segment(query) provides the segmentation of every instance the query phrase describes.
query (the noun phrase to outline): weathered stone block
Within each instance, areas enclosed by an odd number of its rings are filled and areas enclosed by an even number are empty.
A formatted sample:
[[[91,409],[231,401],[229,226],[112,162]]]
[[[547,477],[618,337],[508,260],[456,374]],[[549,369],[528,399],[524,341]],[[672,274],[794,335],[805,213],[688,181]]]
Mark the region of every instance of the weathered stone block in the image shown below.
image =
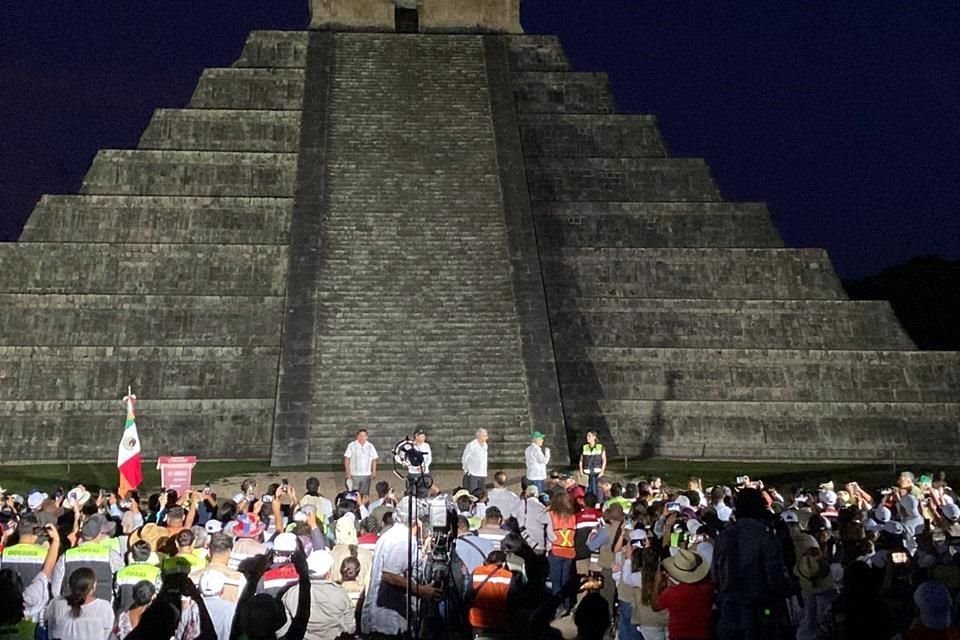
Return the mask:
[[[262,444],[269,440],[272,400],[154,400],[143,398],[137,405],[137,418],[144,458],[149,461],[160,455],[202,455],[205,460],[230,459],[266,459],[270,452]],[[99,401],[24,401],[0,402],[0,449],[5,452],[5,463],[102,460],[115,457],[115,444],[123,424],[123,409],[119,400]]]
[[[143,397],[151,400],[220,398],[229,399],[272,399],[275,392],[279,350],[274,347],[259,348],[137,347],[0,347],[0,403],[25,399],[40,400],[116,400],[129,384]]]
[[[708,202],[721,200],[720,194],[712,179],[709,169],[702,159],[686,158],[653,159],[639,158],[527,158],[526,165],[531,199],[535,201],[661,201]]]
[[[520,122],[524,155],[528,157],[665,157],[666,150],[654,117],[634,115],[552,114],[528,114],[521,116]]]
[[[554,297],[573,296],[595,297],[777,299],[842,299],[846,297],[841,284],[835,275],[826,252],[821,250],[733,249],[714,248],[709,249],[577,248],[560,250],[556,253],[542,258],[543,269],[550,274],[549,294]]]
[[[612,113],[617,109],[605,73],[546,72],[516,72],[514,76],[514,90],[518,111],[522,113],[560,113],[607,114]]]
[[[20,239],[25,242],[92,242],[212,244],[286,244],[288,240],[289,219],[293,198],[110,195],[44,195],[36,206]]]
[[[773,225],[765,205],[757,203],[691,203],[557,202],[540,202],[533,205],[538,237],[542,250],[548,253],[559,247],[739,247],[775,248],[784,246],[782,240]]]
[[[641,400],[709,400],[757,402],[960,402],[960,354],[943,352],[790,350],[672,349],[588,347],[577,359],[558,362],[558,371],[566,398]]]
[[[304,77],[303,69],[285,68],[213,68],[204,70],[197,87],[188,106],[196,109],[211,109],[298,110],[302,108]]]
[[[279,326],[282,297],[179,296],[127,295],[120,296],[101,295],[0,294],[0,326],[5,327],[0,337],[0,345],[79,346],[273,346],[279,345]]]
[[[683,300],[620,298],[562,299],[558,304],[550,304],[558,354],[567,355],[569,349],[577,350],[590,346],[704,348],[873,349],[910,350],[914,347],[902,330],[888,304],[884,302],[845,301],[737,300]]]
[[[250,33],[247,39],[240,57],[232,66],[247,68],[304,68],[306,64],[306,53],[309,33],[304,31],[292,31],[258,30]]]
[[[182,151],[105,150],[98,152],[80,190],[83,194],[102,195],[170,195],[287,197],[293,194],[297,154]]]
[[[188,109],[161,109],[156,111],[137,148],[146,150],[238,151],[296,153],[300,142],[300,111]]]
[[[206,295],[282,296],[285,292],[287,247],[271,245],[233,245],[229,246],[68,243],[63,244],[16,243],[0,245],[0,292],[13,293],[172,294]]]
[[[507,36],[510,66],[514,72],[527,71],[569,71],[569,64],[558,38],[554,36],[542,36],[527,35],[523,36]]]

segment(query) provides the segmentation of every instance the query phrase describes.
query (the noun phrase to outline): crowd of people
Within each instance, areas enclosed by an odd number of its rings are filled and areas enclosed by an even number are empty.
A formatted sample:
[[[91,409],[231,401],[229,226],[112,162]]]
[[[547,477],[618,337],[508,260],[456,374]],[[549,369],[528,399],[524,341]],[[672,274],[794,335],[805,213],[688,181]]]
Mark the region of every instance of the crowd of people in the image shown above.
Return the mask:
[[[504,637],[642,640],[771,639],[960,639],[956,618],[960,578],[960,501],[943,476],[902,473],[891,486],[869,491],[854,481],[786,489],[744,476],[708,488],[696,477],[675,488],[656,478],[615,478],[608,474],[606,452],[594,433],[588,434],[574,470],[553,471],[544,433],[532,433],[518,492],[504,470],[487,477],[487,432],[479,429],[462,454],[462,486],[441,488],[431,477],[432,454],[424,432],[415,433],[402,463],[407,482],[395,488],[377,476],[378,452],[362,429],[344,453],[344,492],[322,496],[318,477],[309,478],[301,490],[284,480],[261,489],[253,478],[242,482],[233,496],[217,496],[209,487],[149,494],[92,492],[82,485],[58,491],[31,490],[23,496],[4,493],[0,514],[0,640],[247,639],[329,640],[360,637]]]

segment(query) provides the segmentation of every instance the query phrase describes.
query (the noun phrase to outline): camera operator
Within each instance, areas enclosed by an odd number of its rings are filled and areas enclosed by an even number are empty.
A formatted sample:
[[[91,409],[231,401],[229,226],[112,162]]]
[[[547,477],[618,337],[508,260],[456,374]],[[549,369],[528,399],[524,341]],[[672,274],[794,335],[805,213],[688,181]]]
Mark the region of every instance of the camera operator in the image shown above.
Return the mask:
[[[412,572],[411,593],[414,598],[411,614],[416,614],[419,599],[431,600],[440,597],[440,591],[430,584],[421,583],[418,579],[422,566],[410,567],[409,552],[410,536],[421,536],[422,526],[415,512],[413,520],[409,517],[409,498],[405,498],[394,514],[394,524],[380,537],[375,548],[370,587],[361,614],[362,631],[367,634],[376,633],[391,636],[403,634],[408,629],[407,610],[407,600],[408,572]]]

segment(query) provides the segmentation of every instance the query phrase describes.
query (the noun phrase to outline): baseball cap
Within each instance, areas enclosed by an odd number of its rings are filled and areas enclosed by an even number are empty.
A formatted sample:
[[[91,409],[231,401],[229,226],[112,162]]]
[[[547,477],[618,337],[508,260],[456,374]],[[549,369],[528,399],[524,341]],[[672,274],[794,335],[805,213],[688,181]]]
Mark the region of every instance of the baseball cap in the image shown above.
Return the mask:
[[[324,549],[314,550],[307,558],[307,563],[310,573],[320,576],[329,574],[334,564],[334,559],[331,552]]]
[[[106,525],[107,521],[105,517],[99,514],[95,514],[86,520],[80,529],[81,537],[85,540],[92,540],[101,535],[101,531]]]
[[[48,494],[35,490],[28,494],[27,499],[27,505],[30,510],[35,510],[39,509],[45,499],[49,498]]]
[[[945,518],[953,522],[960,520],[960,506],[951,503],[943,505],[942,512]]]
[[[426,431],[422,428],[417,428],[413,433],[414,436],[422,435],[426,435]]]
[[[790,524],[799,524],[799,516],[797,512],[793,510],[788,510],[781,513],[781,518],[785,523]]]
[[[543,439],[546,437],[545,436],[542,432],[538,431],[534,431],[531,435],[531,440]]]
[[[223,528],[222,522],[218,520],[211,519],[206,523],[204,527],[207,532],[212,535],[213,534],[222,532]]]
[[[297,536],[291,533],[281,533],[273,540],[273,548],[276,553],[292,553],[297,550]]]

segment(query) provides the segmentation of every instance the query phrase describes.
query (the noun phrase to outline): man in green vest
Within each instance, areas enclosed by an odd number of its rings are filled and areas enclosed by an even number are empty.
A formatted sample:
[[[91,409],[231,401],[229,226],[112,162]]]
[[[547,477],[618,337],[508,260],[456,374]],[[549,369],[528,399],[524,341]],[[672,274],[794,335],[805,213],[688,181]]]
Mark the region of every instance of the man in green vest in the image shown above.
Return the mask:
[[[5,548],[0,559],[0,568],[13,570],[20,575],[23,585],[24,617],[38,623],[44,607],[47,603],[51,577],[59,555],[60,543],[59,533],[53,525],[42,525],[40,520],[33,514],[27,514],[22,517],[17,529],[20,539],[18,544]],[[40,542],[41,533],[48,538],[48,546],[44,547]]]
[[[117,572],[115,582],[115,601],[119,603],[119,611],[128,610],[133,601],[133,587],[141,581],[147,581],[153,584],[159,592],[161,585],[161,573],[160,568],[150,562],[152,551],[149,543],[143,540],[139,540],[131,546],[129,553],[129,564]]]
[[[107,534],[115,529],[113,523],[100,514],[93,514],[82,524],[80,531],[81,543],[65,552],[57,563],[51,582],[53,594],[67,595],[68,589],[68,578],[78,568],[85,567],[94,571],[97,583],[95,597],[113,602],[113,586],[114,574],[125,566],[122,556],[107,544]]]
[[[587,442],[583,445],[579,465],[580,473],[586,475],[588,479],[587,492],[592,493],[599,497],[598,490],[598,480],[605,472],[607,464],[606,452],[603,445],[597,442],[597,433],[594,431],[589,431],[586,435]]]

